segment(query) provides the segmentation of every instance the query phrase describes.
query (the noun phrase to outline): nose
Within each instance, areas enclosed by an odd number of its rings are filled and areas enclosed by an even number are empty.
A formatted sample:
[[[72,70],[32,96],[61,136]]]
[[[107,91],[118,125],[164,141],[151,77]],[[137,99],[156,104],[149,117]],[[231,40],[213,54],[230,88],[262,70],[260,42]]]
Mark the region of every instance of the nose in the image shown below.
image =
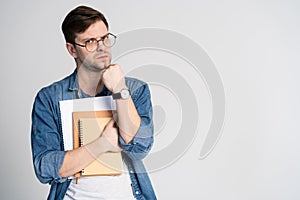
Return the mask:
[[[98,41],[97,45],[97,49],[96,50],[100,52],[103,51],[104,51],[105,47],[102,40]]]

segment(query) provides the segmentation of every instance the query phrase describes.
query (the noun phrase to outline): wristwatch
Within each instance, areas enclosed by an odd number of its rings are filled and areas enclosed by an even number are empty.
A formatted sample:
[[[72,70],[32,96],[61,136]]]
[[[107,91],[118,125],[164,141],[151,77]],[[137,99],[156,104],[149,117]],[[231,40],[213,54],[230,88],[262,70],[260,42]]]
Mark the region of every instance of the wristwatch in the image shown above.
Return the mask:
[[[120,91],[120,92],[112,94],[112,96],[114,100],[119,99],[128,99],[131,94],[130,93],[129,89],[125,88]]]

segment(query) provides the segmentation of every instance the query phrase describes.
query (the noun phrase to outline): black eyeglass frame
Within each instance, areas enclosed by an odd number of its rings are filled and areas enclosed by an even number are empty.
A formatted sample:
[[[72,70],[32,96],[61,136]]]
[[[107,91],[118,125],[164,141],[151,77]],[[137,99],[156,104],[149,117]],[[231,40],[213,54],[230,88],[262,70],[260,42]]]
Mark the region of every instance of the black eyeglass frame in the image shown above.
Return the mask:
[[[87,51],[92,52],[96,50],[97,48],[96,46],[96,49],[91,51],[89,49],[88,51],[87,44],[86,44],[89,40],[93,40],[97,41],[97,47],[100,41],[102,41],[103,45],[107,47],[112,47],[115,43],[117,36],[111,33],[107,33],[107,34],[103,36],[99,39],[94,38],[90,38],[90,39],[86,41],[84,45],[83,44],[79,44],[75,42],[72,43],[78,46],[86,48]],[[114,37],[114,39],[115,39],[113,44],[109,46],[105,45],[104,41],[109,35]]]

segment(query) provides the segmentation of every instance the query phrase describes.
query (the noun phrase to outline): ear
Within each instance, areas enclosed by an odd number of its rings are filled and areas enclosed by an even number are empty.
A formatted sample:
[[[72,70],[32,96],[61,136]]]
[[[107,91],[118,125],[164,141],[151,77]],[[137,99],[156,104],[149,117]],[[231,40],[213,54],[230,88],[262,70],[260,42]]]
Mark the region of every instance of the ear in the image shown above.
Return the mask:
[[[73,44],[69,43],[66,43],[66,47],[69,53],[72,57],[77,58],[78,57],[77,52]]]

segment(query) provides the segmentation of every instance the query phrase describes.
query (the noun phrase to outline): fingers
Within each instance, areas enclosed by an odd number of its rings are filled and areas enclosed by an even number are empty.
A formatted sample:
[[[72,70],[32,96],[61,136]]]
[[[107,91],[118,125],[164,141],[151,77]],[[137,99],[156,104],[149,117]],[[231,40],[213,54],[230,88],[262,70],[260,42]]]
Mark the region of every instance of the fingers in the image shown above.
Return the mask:
[[[107,124],[104,129],[102,137],[106,142],[106,146],[108,149],[108,151],[114,152],[118,152],[122,151],[122,150],[119,145],[119,143],[118,136],[119,138],[118,129],[115,127],[114,126],[115,122],[114,119],[111,119]]]
[[[106,129],[106,127],[114,128],[112,127],[114,127],[114,123],[115,123],[114,119],[112,118],[106,125],[104,129]]]
[[[106,150],[106,152],[121,152],[123,149],[118,145],[120,144],[116,143],[114,145],[114,142],[108,138],[104,137],[101,138],[104,143],[103,142],[103,146]]]
[[[118,66],[119,68],[119,65],[117,64],[109,64],[109,65],[103,68],[103,73],[111,67],[115,67]]]
[[[106,87],[106,88],[115,93],[120,91],[121,89],[126,87],[125,81],[124,74],[121,69],[121,67],[117,64],[110,64],[104,72],[103,71],[102,78],[103,82]]]
[[[117,129],[114,127],[114,123],[115,123],[114,119],[111,119],[106,125],[104,128],[103,132],[103,136],[110,137],[112,137],[112,135],[117,135],[118,133]]]
[[[103,70],[103,73],[112,66],[115,66],[117,64],[109,64],[109,65],[105,67],[101,70]]]

